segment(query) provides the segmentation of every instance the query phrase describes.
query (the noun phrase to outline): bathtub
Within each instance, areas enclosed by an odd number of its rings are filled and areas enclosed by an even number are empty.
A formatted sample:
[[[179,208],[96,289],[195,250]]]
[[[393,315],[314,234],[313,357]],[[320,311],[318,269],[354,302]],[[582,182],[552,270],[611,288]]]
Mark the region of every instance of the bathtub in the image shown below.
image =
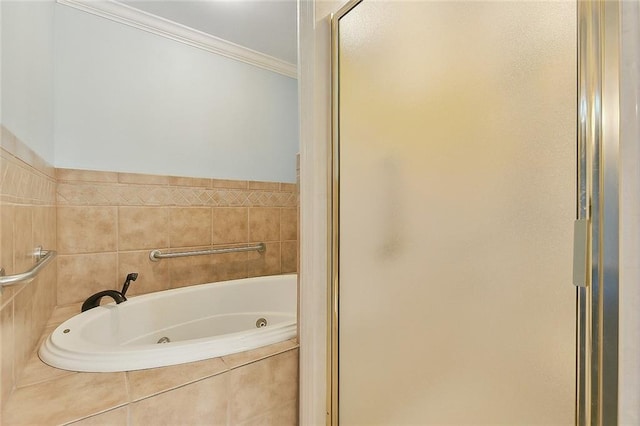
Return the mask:
[[[117,305],[113,303],[100,306],[79,314],[62,323],[43,343],[39,350],[40,359],[51,366],[67,370],[90,372],[108,372],[127,371],[172,365],[212,358],[248,350],[296,337],[296,274],[252,278],[198,285],[132,297],[127,301]]]

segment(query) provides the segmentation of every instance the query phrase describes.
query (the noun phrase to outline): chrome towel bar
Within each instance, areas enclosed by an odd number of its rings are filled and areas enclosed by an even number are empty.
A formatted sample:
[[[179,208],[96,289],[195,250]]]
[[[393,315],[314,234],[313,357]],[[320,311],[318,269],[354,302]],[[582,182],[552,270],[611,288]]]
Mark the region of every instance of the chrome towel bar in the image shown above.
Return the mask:
[[[52,260],[54,259],[57,253],[52,250],[45,250],[41,247],[37,247],[34,252],[34,257],[38,260],[31,269],[23,273],[4,276],[5,272],[4,268],[0,268],[0,289],[9,286],[17,284],[21,282],[30,280],[36,277],[40,271],[42,269]]]
[[[221,254],[239,252],[257,251],[261,253],[265,251],[266,247],[265,243],[259,243],[253,246],[225,248],[191,251],[183,252],[163,253],[159,250],[154,250],[150,252],[149,257],[151,261],[158,261],[167,258],[174,258],[194,256],[207,255]]]

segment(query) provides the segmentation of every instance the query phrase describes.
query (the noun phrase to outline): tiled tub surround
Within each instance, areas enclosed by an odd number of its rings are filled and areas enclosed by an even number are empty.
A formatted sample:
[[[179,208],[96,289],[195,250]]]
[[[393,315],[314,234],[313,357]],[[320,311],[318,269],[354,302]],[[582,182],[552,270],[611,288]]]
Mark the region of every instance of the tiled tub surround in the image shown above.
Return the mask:
[[[95,292],[106,289],[119,289],[127,273],[138,272],[140,277],[130,287],[129,294],[134,295],[190,285],[240,278],[297,272],[297,186],[289,183],[238,181],[57,169],[58,294],[58,305],[80,302]],[[238,246],[265,241],[267,251],[169,259],[152,262],[148,258],[150,250],[176,251]]]
[[[175,366],[121,373],[77,373],[56,369],[43,364],[33,352],[3,414],[2,425],[55,425],[72,423],[76,425],[244,425],[252,424],[285,426],[297,424],[298,364],[298,344],[292,340],[242,353]],[[47,326],[43,338],[59,324],[80,310],[79,303],[56,309]]]
[[[48,367],[37,358],[38,339],[53,331],[53,325],[78,312],[80,305],[68,305],[83,300],[90,294],[106,288],[119,289],[126,272],[140,272],[140,276],[130,289],[130,295],[220,280],[293,272],[297,269],[297,197],[296,184],[185,178],[61,169],[52,168],[2,126],[0,158],[0,265],[10,274],[22,272],[32,266],[34,246],[58,250],[59,256],[32,281],[5,289],[0,296],[0,408],[3,414],[2,424],[61,424],[87,418],[80,424],[184,424],[186,414],[193,415],[191,424],[295,424],[297,419],[297,344],[291,340],[246,353],[178,366],[127,373],[74,373]],[[255,242],[266,242],[266,253],[245,253],[149,261],[148,252],[152,249],[181,250],[240,245]],[[47,326],[47,320],[57,304],[57,309]]]
[[[55,173],[53,169],[6,129],[1,128],[0,170],[0,265],[9,274],[21,273],[31,268],[34,262],[32,252],[39,244],[46,249],[55,249],[56,243]],[[56,261],[47,266],[33,281],[5,288],[0,295],[0,409],[4,407],[38,341],[44,327],[56,304]]]

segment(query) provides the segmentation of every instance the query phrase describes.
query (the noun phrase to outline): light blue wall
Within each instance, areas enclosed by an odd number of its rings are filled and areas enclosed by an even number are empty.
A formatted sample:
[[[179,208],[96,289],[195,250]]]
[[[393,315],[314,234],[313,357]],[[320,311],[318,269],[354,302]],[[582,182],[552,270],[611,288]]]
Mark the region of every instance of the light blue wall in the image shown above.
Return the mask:
[[[1,111],[2,124],[44,159],[56,167],[214,178],[294,182],[296,178],[295,156],[298,150],[297,80],[201,50],[59,4],[52,1],[2,1],[0,5],[2,22]]]
[[[53,164],[54,160],[54,113],[53,109],[54,91],[54,49],[53,38],[55,1],[1,1],[1,56],[2,62],[1,73],[1,118],[2,124],[46,161]]]
[[[295,158],[298,148],[297,80],[220,56],[61,5],[56,5],[55,162],[58,167],[203,177],[296,182]]]

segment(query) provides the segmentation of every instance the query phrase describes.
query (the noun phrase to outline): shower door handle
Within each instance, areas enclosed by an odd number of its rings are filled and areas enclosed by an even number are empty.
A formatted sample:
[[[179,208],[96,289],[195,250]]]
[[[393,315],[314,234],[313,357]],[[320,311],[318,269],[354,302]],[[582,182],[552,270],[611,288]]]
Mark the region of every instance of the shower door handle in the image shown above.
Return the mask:
[[[574,236],[573,259],[573,284],[578,287],[586,287],[588,282],[588,254],[588,243],[589,221],[588,219],[579,219],[574,221]]]

